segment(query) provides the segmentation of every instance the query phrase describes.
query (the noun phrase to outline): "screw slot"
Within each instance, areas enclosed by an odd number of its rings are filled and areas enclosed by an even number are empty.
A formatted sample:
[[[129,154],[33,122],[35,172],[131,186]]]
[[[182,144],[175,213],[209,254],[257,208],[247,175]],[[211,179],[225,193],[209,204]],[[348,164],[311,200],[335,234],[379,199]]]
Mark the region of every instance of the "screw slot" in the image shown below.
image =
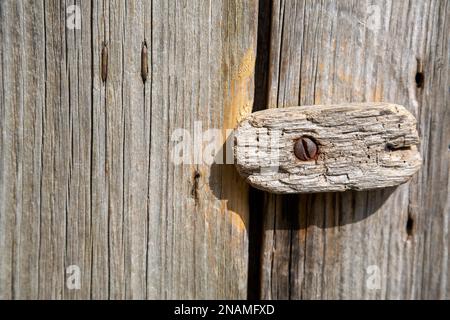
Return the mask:
[[[300,160],[304,161],[308,161],[317,159],[318,151],[318,147],[316,142],[309,137],[304,136],[297,140],[294,145],[294,153],[296,157]]]

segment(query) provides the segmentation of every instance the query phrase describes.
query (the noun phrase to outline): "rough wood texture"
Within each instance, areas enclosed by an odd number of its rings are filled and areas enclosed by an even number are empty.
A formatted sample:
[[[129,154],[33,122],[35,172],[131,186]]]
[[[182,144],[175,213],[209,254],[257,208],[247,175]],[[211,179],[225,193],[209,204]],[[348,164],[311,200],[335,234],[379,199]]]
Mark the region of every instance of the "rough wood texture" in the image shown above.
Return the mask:
[[[193,135],[195,121],[201,121],[204,130],[211,128],[232,129],[251,109],[257,26],[257,3],[253,1],[99,1],[18,1],[0,1],[0,40],[1,46],[0,83],[0,299],[32,299],[209,298],[243,298],[247,297],[248,223],[247,185],[238,179],[233,166],[175,165],[171,162],[172,133],[175,128],[184,128]],[[79,4],[81,12],[81,30],[66,29],[66,6]],[[81,288],[73,291],[66,286],[66,267],[77,264],[81,271]],[[144,85],[141,76],[141,50],[144,39],[148,43],[149,75]],[[101,53],[103,41],[108,45],[108,71],[106,83],[101,80]]]
[[[253,113],[240,123],[235,133],[235,157],[238,171],[252,186],[266,191],[283,194],[290,193],[324,192],[352,190],[364,190],[395,186],[407,181],[420,167],[421,159],[416,146],[419,142],[416,127],[416,121],[413,115],[400,105],[381,103],[363,103],[323,106],[306,106],[270,109]],[[294,143],[303,136],[312,138],[318,147],[317,158],[306,161],[297,158],[294,153]]]
[[[269,299],[413,299],[450,298],[449,235],[450,211],[449,172],[450,114],[449,110],[450,88],[450,6],[448,1],[274,1],[272,5],[270,43],[267,71],[267,108],[306,105],[374,101],[388,101],[405,106],[417,119],[423,165],[411,181],[398,187],[373,191],[313,194],[309,195],[274,195],[260,192],[263,222],[259,297]],[[379,7],[380,28],[373,28],[374,9],[370,5]],[[370,280],[379,275],[379,286],[373,286]],[[424,82],[416,81],[416,72],[422,72]]]
[[[373,32],[367,19],[368,3],[360,1],[275,1],[270,4],[253,1],[122,1],[2,0],[0,10],[0,299],[19,298],[112,298],[245,298],[247,294],[264,298],[450,298],[449,237],[449,111],[449,1],[370,1],[380,8],[381,27]],[[196,120],[200,120],[204,130],[211,128],[231,129],[251,111],[254,92],[259,106],[269,107],[373,101],[389,101],[406,106],[417,119],[424,165],[412,181],[392,190],[277,196],[249,189],[232,165],[175,165],[170,161],[171,134],[175,128],[186,128],[193,136]],[[81,30],[66,29],[66,5],[79,4],[82,13]],[[77,264],[81,270],[81,290],[66,288],[66,267]],[[141,46],[147,39],[150,71],[144,85],[141,76]],[[380,290],[367,287],[368,269],[372,264],[380,268],[381,282]],[[100,80],[102,41],[108,42],[108,72],[106,84]],[[267,46],[256,53],[256,33]],[[259,235],[248,223],[263,221]],[[257,6],[266,18],[259,20],[261,28],[257,30]],[[253,78],[255,61],[259,70],[255,89]],[[414,81],[419,68],[423,73],[423,83]],[[261,250],[261,256],[247,250],[249,245]],[[252,270],[261,259],[260,273],[256,276]],[[247,288],[247,270],[252,272],[251,285]]]

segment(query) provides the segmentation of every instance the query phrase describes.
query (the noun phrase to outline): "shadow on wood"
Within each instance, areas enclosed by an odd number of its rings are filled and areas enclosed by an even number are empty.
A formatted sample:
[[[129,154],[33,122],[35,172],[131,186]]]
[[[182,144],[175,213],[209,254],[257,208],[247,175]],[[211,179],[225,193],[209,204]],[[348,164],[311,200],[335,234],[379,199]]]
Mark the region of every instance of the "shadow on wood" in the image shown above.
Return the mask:
[[[262,207],[258,197],[259,190],[257,190],[248,185],[245,181],[239,174],[234,164],[221,164],[213,163],[210,168],[209,187],[214,197],[223,202],[227,211],[235,212],[241,219],[245,228],[248,239],[248,270],[247,277],[248,281],[247,288],[247,298],[252,299],[257,299],[260,287],[260,252],[262,231]],[[234,137],[230,136],[221,147],[217,154],[222,156],[226,160],[226,154],[225,150],[228,141]],[[242,205],[247,205],[248,211],[238,210]],[[249,215],[243,215],[242,212],[249,212]],[[241,193],[239,196],[235,193]]]
[[[225,210],[239,216],[246,230],[248,230],[248,226],[249,220],[248,216],[242,213],[248,211],[243,211],[241,207],[248,207],[248,189],[249,187],[244,180],[238,173],[234,165],[228,164],[219,164],[213,163],[210,168],[209,187],[214,197],[218,200],[222,201],[223,205],[223,210]]]
[[[264,230],[299,230],[308,228],[310,226],[315,226],[319,228],[333,228],[355,223],[363,220],[377,212],[388,199],[397,187],[392,187],[388,188],[366,191],[350,191],[331,193],[298,194],[290,195],[277,195],[265,193],[264,202],[270,199],[279,210],[276,210],[282,215],[273,219],[273,225],[265,225]],[[263,207],[268,208],[264,203]]]
[[[250,187],[249,203],[251,211],[250,216],[254,219],[262,219],[259,212],[268,210],[269,203],[277,208],[281,215],[275,219],[273,225],[265,225],[265,230],[285,229],[298,230],[306,228],[312,225],[321,228],[332,228],[338,226],[342,226],[360,221],[375,213],[388,199],[397,187],[391,187],[366,191],[353,191],[322,193],[298,194],[291,194],[281,195],[264,192]],[[242,197],[230,196],[234,191],[242,192],[242,188],[237,188],[238,185],[246,184],[245,180],[238,173],[234,165],[228,164],[215,164],[211,164],[209,182],[211,191],[217,199],[226,201],[227,209],[237,213],[241,212],[238,207],[243,205],[241,200],[237,204],[235,200]],[[225,147],[226,141],[218,153],[226,158]],[[249,231],[248,218],[241,215],[242,220]]]
[[[390,197],[398,187],[393,187],[367,191],[352,191],[329,193],[299,194],[280,195],[264,192],[247,185],[245,181],[238,173],[234,165],[228,164],[213,164],[210,169],[209,184],[211,192],[217,199],[224,201],[226,210],[236,213],[242,221],[248,235],[248,299],[258,299],[261,288],[261,259],[263,255],[264,239],[267,235],[266,231],[275,230],[285,230],[288,237],[298,233],[291,233],[299,230],[302,235],[309,227],[314,226],[320,229],[326,229],[340,227],[361,221],[376,213]],[[248,200],[249,217],[240,214],[244,200]],[[226,156],[224,150],[225,142],[218,154]],[[240,195],[235,193],[246,193]]]

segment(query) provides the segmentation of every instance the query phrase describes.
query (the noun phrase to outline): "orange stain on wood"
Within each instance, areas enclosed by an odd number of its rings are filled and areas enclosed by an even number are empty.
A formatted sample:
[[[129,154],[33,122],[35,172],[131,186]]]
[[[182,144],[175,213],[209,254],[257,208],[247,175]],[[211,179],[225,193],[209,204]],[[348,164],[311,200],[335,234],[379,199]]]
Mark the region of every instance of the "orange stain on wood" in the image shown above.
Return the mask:
[[[382,102],[384,98],[384,87],[382,82],[378,82],[375,88],[374,96],[374,100],[372,101],[378,102]]]
[[[228,129],[232,129],[246,116],[251,113],[253,101],[253,79],[255,63],[255,57],[253,48],[249,48],[245,54],[238,67],[236,74],[232,77],[229,90],[229,103],[226,104],[224,110],[224,130]]]
[[[236,70],[231,76],[231,80],[227,85],[224,91],[227,98],[224,108],[223,135],[226,141],[229,137],[228,129],[234,129],[240,121],[252,112],[254,83],[254,75],[255,59],[254,48],[250,47],[246,52],[242,58]],[[233,165],[222,165],[222,197],[226,212],[230,214],[231,229],[237,231],[236,236],[241,237],[246,230],[246,225],[248,221],[248,185],[239,175]]]

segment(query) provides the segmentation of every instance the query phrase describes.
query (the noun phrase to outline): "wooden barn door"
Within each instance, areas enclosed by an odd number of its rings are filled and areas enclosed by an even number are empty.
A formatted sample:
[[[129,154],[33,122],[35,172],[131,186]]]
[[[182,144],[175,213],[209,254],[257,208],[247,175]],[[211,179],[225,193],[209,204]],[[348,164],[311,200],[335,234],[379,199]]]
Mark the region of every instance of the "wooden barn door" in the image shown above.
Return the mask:
[[[450,298],[449,239],[450,48],[450,5],[447,0],[409,1],[194,0],[147,1],[99,0],[4,0],[0,6],[0,299],[233,299],[258,298],[270,299],[427,298]],[[377,191],[278,196],[251,189],[236,172],[233,164],[205,164],[197,159],[198,138],[210,129],[220,132],[223,160],[227,158],[226,141],[229,133],[243,117],[256,110],[299,105],[383,100],[404,105],[417,118],[424,166],[407,185]],[[175,164],[172,158],[178,130],[192,141],[191,164]],[[147,43],[148,74],[145,82],[142,77],[142,42]]]

